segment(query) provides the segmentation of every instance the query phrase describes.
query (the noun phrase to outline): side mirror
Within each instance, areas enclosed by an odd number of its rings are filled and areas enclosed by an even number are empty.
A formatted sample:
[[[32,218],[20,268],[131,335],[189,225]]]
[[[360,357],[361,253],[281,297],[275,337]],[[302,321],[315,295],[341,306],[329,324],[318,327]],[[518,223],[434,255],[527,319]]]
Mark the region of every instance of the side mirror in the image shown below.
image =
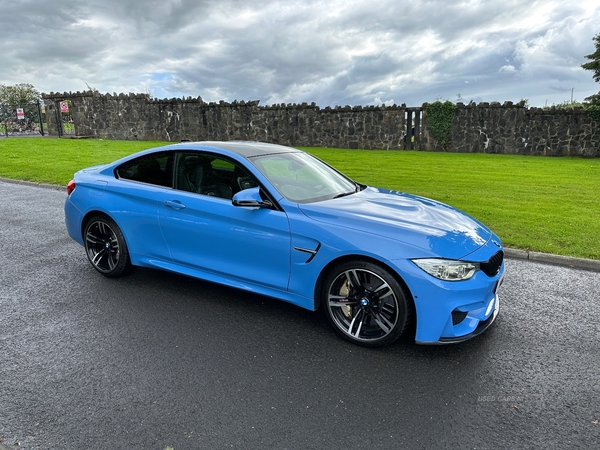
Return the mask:
[[[270,208],[273,206],[271,202],[267,200],[263,200],[260,194],[260,190],[258,187],[254,187],[240,191],[235,194],[232,199],[232,204],[239,207],[262,208]]]

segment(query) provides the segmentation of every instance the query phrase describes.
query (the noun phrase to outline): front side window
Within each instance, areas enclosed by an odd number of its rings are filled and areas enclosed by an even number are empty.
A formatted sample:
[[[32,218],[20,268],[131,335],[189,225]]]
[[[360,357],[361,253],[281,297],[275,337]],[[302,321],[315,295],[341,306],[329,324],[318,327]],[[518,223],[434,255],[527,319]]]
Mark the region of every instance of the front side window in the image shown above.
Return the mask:
[[[234,194],[241,190],[259,186],[258,180],[238,163],[217,155],[194,151],[178,153],[175,174],[175,185],[176,189],[230,200]]]
[[[122,164],[116,168],[115,172],[116,178],[124,179],[156,185],[167,187],[172,187],[173,161],[173,152],[160,152],[158,153],[153,153],[139,157]]]

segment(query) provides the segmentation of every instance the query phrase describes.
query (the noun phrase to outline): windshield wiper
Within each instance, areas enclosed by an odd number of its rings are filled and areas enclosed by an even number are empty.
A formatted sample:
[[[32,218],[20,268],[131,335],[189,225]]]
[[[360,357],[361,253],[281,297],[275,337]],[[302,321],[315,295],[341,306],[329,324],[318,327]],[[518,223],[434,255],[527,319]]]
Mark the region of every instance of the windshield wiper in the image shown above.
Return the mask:
[[[338,198],[350,195],[355,193],[357,191],[355,190],[352,191],[344,192],[336,195],[332,198]]]
[[[333,197],[334,199],[350,195],[360,191],[361,189],[362,191],[361,185],[357,183],[355,183],[355,185],[354,190],[341,193]]]

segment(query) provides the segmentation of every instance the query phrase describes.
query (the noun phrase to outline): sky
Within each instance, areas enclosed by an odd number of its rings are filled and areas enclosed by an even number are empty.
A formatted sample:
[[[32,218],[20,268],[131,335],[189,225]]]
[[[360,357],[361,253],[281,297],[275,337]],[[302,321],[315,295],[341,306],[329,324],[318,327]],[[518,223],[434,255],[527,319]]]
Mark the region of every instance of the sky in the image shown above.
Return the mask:
[[[593,81],[592,73],[580,67],[595,50],[592,38],[600,32],[600,0],[414,0],[0,0],[0,84],[32,83],[39,92],[75,92],[93,88],[103,93],[147,93],[156,98],[202,97],[205,102],[260,100],[261,105],[314,102],[320,107],[393,104],[415,106],[437,100],[491,102],[527,100],[532,107],[579,101],[600,91],[600,84]]]

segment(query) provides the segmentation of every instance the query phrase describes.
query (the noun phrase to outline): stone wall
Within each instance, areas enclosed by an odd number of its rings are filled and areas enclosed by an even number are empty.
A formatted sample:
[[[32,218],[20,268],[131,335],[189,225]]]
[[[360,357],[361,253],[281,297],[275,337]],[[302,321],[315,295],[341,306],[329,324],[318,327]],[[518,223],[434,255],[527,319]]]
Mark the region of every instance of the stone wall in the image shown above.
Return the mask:
[[[555,108],[526,108],[523,103],[515,104],[506,101],[503,106],[499,103],[458,104],[448,147],[457,152],[472,152],[530,155],[600,157],[600,127],[582,106],[571,109]],[[429,138],[427,147],[431,150],[444,150],[443,146]],[[425,117],[425,135],[429,137]]]
[[[259,101],[206,103],[200,98],[154,100],[143,94],[102,95],[90,92],[56,94],[52,93],[43,95],[48,111],[55,110],[48,115],[49,127],[56,134],[56,111],[60,101],[70,101],[70,112],[78,135],[99,137],[111,139],[180,141],[184,139],[197,140],[252,140],[270,142],[286,145],[378,149],[396,149],[401,147],[405,134],[404,120],[405,106],[377,107],[352,107],[320,108],[314,104],[285,104],[269,106],[258,106]]]
[[[532,155],[600,157],[600,125],[593,120],[584,109],[551,109],[528,108],[523,104],[503,103],[458,104],[449,143],[442,145],[434,139],[428,127],[426,114],[422,113],[420,108],[408,108],[404,105],[385,106],[320,108],[314,104],[282,104],[260,107],[258,101],[205,103],[201,98],[155,100],[144,94],[101,94],[89,91],[81,93],[52,93],[42,95],[46,103],[49,132],[57,135],[58,101],[70,101],[71,116],[77,135],[111,139],[177,141],[186,140],[254,140],[294,146],[376,149],[416,149],[432,151],[479,152]]]

